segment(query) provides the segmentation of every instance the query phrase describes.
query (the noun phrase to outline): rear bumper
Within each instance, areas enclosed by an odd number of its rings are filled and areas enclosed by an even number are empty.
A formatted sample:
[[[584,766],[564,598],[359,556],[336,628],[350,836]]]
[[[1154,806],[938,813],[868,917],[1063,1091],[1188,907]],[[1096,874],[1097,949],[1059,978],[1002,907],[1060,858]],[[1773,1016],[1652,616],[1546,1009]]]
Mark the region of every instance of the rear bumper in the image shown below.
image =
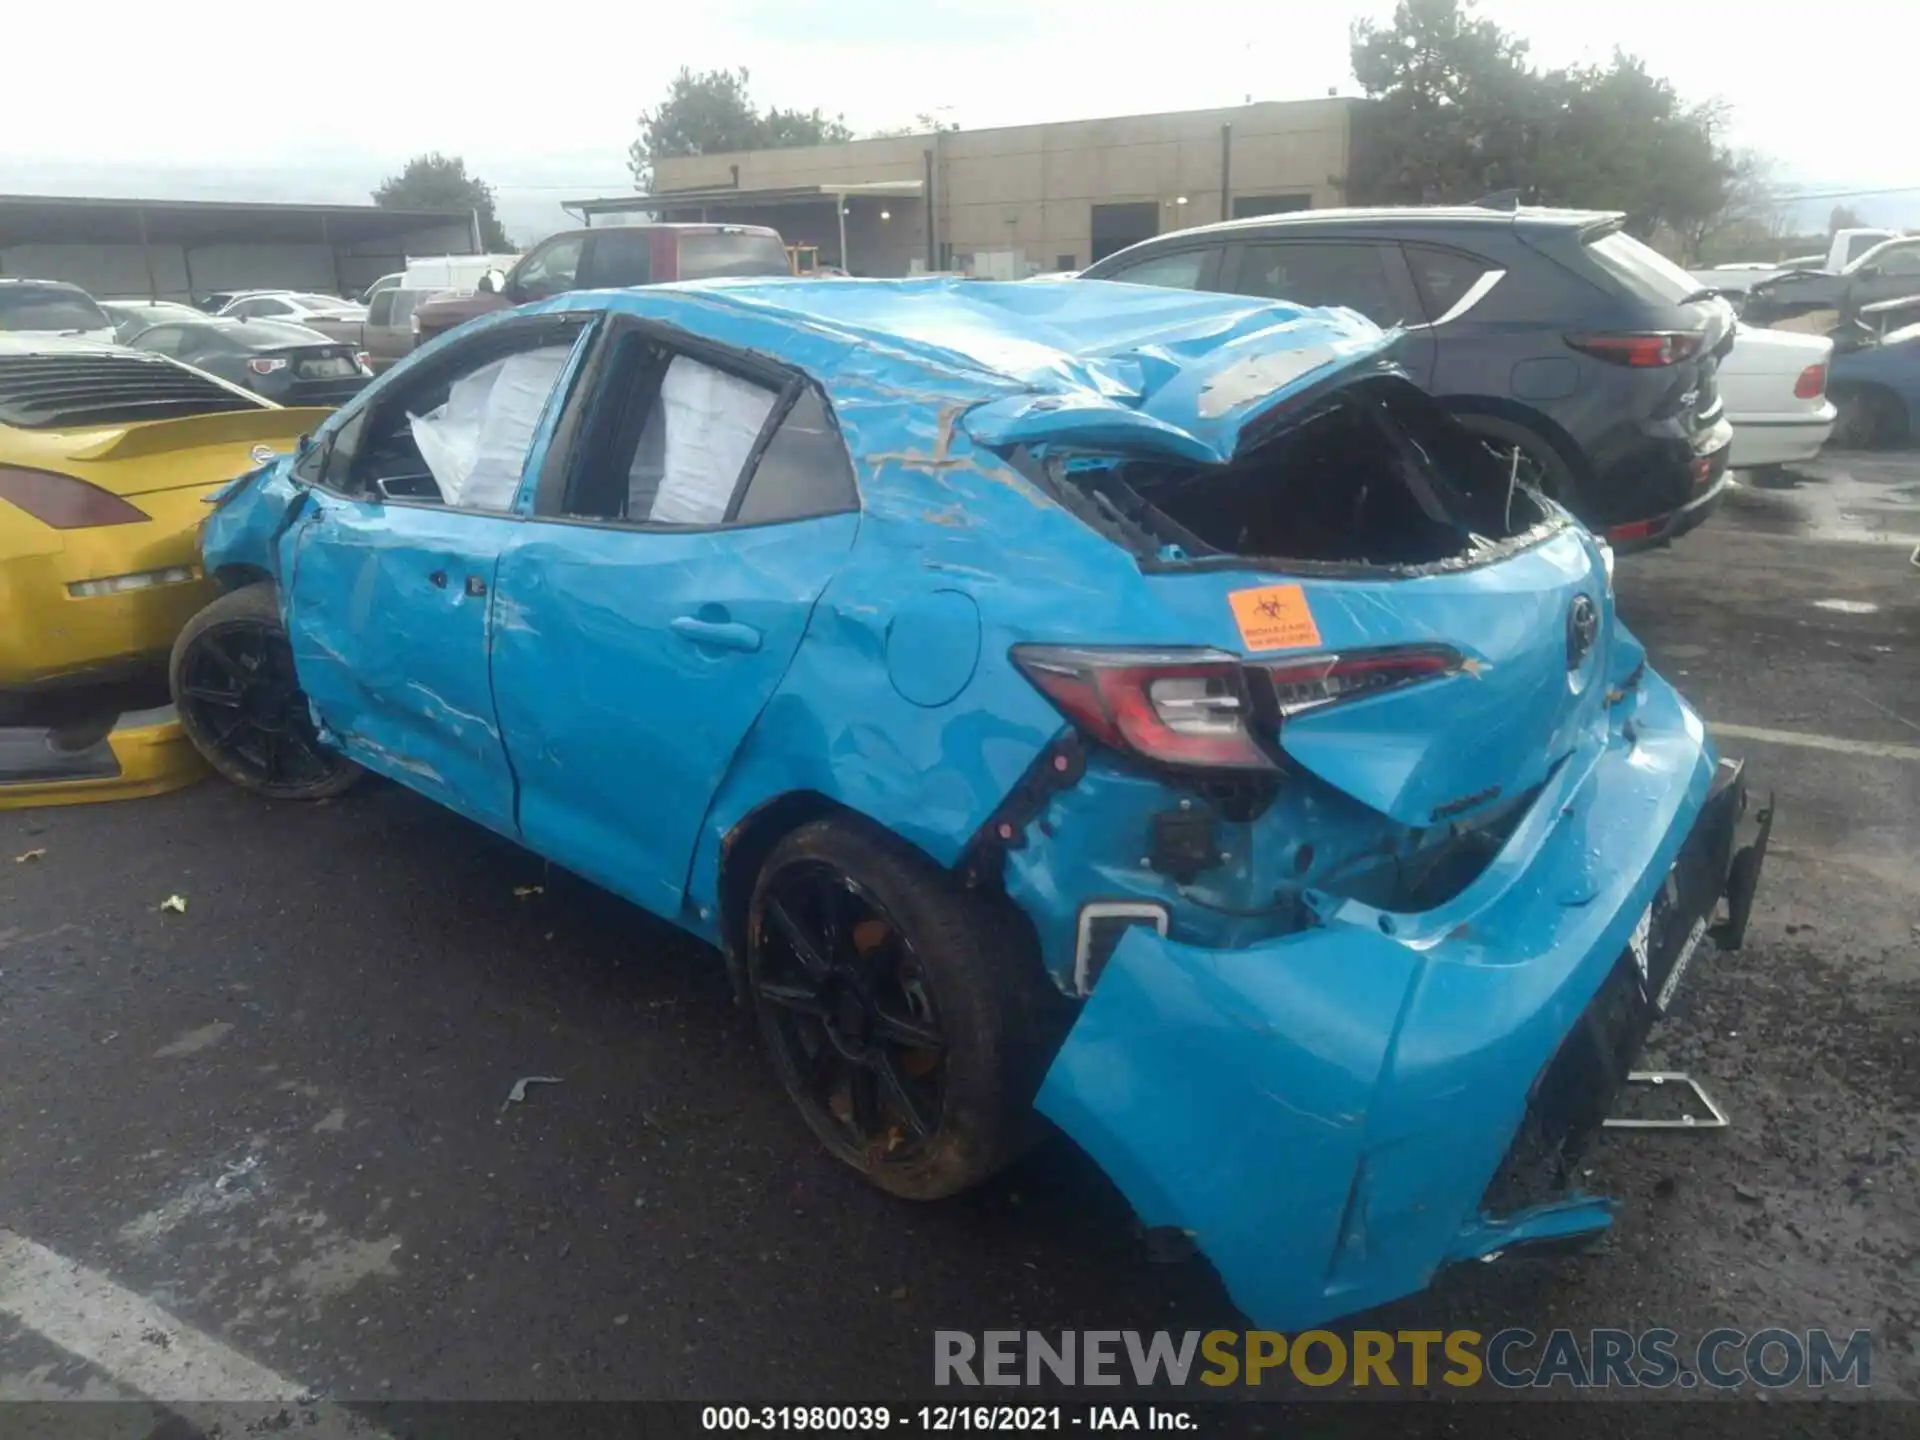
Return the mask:
[[[1611,1202],[1556,1193],[1612,1092],[1579,1080],[1571,1109],[1560,1103],[1556,1066],[1587,1018],[1630,983],[1628,1020],[1607,1048],[1606,1076],[1624,1075],[1689,944],[1724,894],[1739,918],[1721,937],[1737,944],[1760,864],[1730,859],[1746,786],[1737,768],[1716,766],[1699,720],[1665,684],[1649,676],[1629,728],[1568,759],[1483,875],[1451,901],[1423,915],[1394,915],[1344,901],[1308,930],[1241,949],[1205,949],[1137,927],[1125,932],[1042,1086],[1038,1106],[1098,1159],[1150,1227],[1176,1227],[1196,1237],[1242,1308],[1259,1323],[1292,1330],[1421,1290],[1441,1266],[1513,1246],[1561,1240],[1608,1225]],[[1524,1137],[1538,1131],[1555,1182],[1511,1211],[1490,1208],[1496,1175],[1526,1169]],[[1648,920],[1647,970],[1641,970],[1634,934]]]
[[[1617,553],[1629,554],[1666,544],[1698,527],[1719,507],[1732,480],[1723,453],[1706,491],[1687,504],[1672,511],[1643,520],[1609,528],[1604,535]]]
[[[1735,418],[1730,464],[1735,469],[1798,463],[1815,458],[1831,433],[1837,413],[1831,402],[1824,402],[1817,410],[1805,416],[1760,416]]]
[[[75,748],[63,745],[53,733],[42,729],[0,728],[0,810],[129,799],[159,794],[189,785],[207,774],[206,766],[185,736],[171,708],[122,715],[112,732],[94,744]]]

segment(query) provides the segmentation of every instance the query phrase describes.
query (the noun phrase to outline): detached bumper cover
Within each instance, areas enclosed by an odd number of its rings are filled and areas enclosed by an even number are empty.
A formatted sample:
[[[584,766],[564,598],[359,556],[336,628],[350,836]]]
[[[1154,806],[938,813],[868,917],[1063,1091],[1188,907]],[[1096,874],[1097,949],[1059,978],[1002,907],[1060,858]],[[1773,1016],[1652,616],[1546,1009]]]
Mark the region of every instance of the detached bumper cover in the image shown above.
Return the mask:
[[[206,766],[185,736],[171,707],[122,715],[112,732],[94,744],[80,749],[62,748],[45,729],[0,728],[0,811],[38,806],[110,801],[156,795],[190,785],[208,773]]]
[[[1727,887],[1734,829],[1746,792],[1737,767],[1716,766],[1698,718],[1651,676],[1627,740],[1618,732],[1569,758],[1485,873],[1451,902],[1425,915],[1391,915],[1348,901],[1328,909],[1315,929],[1240,950],[1199,949],[1136,927],[1120,942],[1041,1088],[1038,1105],[1102,1164],[1148,1226],[1182,1228],[1210,1256],[1240,1307],[1260,1323],[1293,1330],[1423,1289],[1440,1266],[1517,1245],[1563,1241],[1607,1226],[1611,1202],[1561,1194],[1511,1213],[1492,1209],[1495,1174],[1542,1169],[1557,1183],[1598,1120],[1658,1009],[1660,990]],[[1554,1078],[1558,1060],[1624,986],[1632,1003],[1613,1025],[1601,1069]],[[1760,862],[1754,853],[1734,904],[1742,927]]]

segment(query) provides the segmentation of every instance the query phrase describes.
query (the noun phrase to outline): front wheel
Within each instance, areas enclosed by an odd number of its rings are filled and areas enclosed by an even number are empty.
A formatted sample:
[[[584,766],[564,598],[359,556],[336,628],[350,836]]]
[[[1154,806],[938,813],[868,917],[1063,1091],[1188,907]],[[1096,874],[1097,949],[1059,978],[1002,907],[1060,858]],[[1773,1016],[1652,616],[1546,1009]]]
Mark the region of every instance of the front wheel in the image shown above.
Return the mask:
[[[1004,898],[971,890],[899,841],[851,820],[831,819],[802,826],[774,848],[756,881],[746,927],[746,975],[750,999],[782,1083],[823,1146],[880,1188],[905,1198],[931,1200],[957,1193],[995,1172],[1041,1132],[1030,1103],[1059,1039],[1065,1001],[1047,982],[1029,930]]]
[[[211,767],[240,788],[275,799],[319,799],[341,794],[361,777],[360,767],[321,744],[304,694],[299,688],[290,647],[270,584],[258,583],[227,593],[192,617],[176,639],[168,668],[172,695],[183,731]]]

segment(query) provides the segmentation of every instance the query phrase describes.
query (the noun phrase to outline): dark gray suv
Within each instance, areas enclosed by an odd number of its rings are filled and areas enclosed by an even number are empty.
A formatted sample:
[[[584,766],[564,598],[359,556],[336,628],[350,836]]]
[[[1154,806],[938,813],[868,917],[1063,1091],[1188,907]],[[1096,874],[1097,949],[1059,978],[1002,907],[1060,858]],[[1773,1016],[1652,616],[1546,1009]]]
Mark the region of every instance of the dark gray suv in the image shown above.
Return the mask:
[[[1467,426],[1516,459],[1520,472],[1620,548],[1635,549],[1667,541],[1701,523],[1723,492],[1731,433],[1715,384],[1716,365],[1734,341],[1732,307],[1622,229],[1623,216],[1607,212],[1470,207],[1307,211],[1228,222],[1160,236],[1107,257],[1081,273],[1086,278],[1204,289],[1350,308],[1405,333],[1395,352],[1400,363]]]

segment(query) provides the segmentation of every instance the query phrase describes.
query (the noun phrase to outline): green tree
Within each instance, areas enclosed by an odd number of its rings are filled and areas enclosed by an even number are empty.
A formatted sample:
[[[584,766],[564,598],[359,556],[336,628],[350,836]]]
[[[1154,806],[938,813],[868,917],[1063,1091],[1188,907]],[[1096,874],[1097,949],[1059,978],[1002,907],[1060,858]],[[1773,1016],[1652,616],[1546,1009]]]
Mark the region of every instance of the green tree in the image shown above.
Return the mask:
[[[673,79],[660,106],[641,112],[638,136],[628,150],[628,164],[638,189],[651,190],[654,165],[658,159],[764,148],[780,148],[839,142],[854,138],[841,116],[828,117],[818,108],[809,111],[770,109],[763,113],[755,106],[749,91],[749,72],[744,68],[695,73],[683,66]]]
[[[461,209],[478,212],[483,252],[496,253],[509,252],[513,247],[496,215],[494,189],[479,177],[468,175],[463,158],[434,152],[413,156],[399,174],[387,177],[371,195],[378,206],[396,209]]]
[[[939,119],[927,112],[918,112],[910,124],[871,131],[865,138],[900,138],[931,133],[956,131],[960,128],[957,121]]]
[[[1371,104],[1358,116],[1347,187],[1356,201],[1382,203],[1465,203],[1487,193],[1512,189],[1531,202],[1623,210],[1636,234],[1692,235],[1725,213],[1738,166],[1718,140],[1721,115],[1713,105],[1689,105],[1639,60],[1617,50],[1609,64],[1542,71],[1530,65],[1527,44],[1475,12],[1474,0],[1401,0],[1390,23],[1356,22],[1351,31],[1351,64]]]

